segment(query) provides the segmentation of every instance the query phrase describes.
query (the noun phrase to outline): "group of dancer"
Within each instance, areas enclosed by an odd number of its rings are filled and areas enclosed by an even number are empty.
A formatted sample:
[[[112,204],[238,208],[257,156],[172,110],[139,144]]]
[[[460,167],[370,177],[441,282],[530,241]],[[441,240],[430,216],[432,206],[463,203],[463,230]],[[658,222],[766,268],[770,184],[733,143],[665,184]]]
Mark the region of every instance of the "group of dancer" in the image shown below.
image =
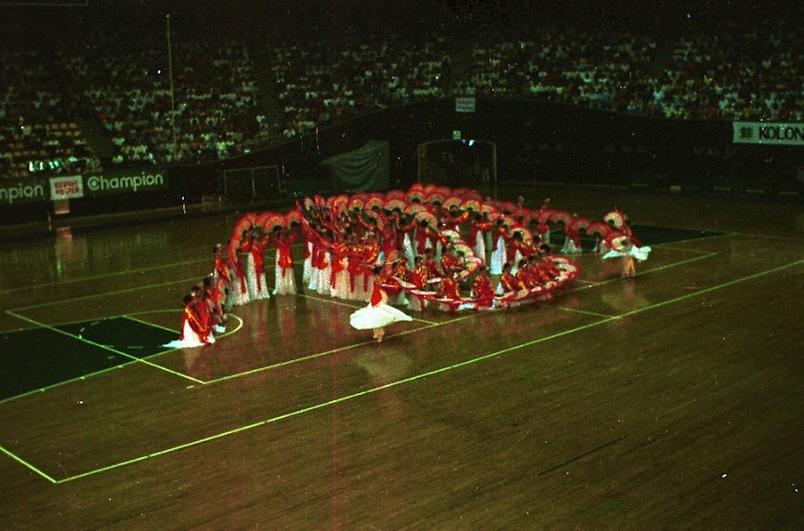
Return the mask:
[[[381,342],[386,324],[412,318],[391,305],[418,312],[431,305],[445,311],[490,310],[546,300],[578,276],[578,265],[566,257],[551,254],[550,233],[559,230],[565,235],[561,254],[582,253],[584,234],[594,237],[592,250],[607,258],[622,258],[624,279],[634,276],[634,259],[644,260],[650,250],[634,237],[627,218],[616,208],[597,222],[551,207],[548,198],[539,209],[527,209],[521,196],[516,203],[491,200],[471,189],[414,184],[408,191],[307,197],[288,212],[246,213],[236,224],[227,247],[215,246],[213,269],[200,296],[208,301],[204,310],[196,313],[198,294],[185,305],[186,321],[202,343],[214,341],[212,329],[225,323],[225,309],[282,294],[297,293],[292,245],[300,241],[304,250],[302,290],[330,297],[365,301],[370,304],[351,315],[350,324],[357,329],[374,329],[374,338]],[[275,248],[274,287],[271,291],[266,280],[265,253],[268,248]],[[210,325],[193,328],[196,320]]]

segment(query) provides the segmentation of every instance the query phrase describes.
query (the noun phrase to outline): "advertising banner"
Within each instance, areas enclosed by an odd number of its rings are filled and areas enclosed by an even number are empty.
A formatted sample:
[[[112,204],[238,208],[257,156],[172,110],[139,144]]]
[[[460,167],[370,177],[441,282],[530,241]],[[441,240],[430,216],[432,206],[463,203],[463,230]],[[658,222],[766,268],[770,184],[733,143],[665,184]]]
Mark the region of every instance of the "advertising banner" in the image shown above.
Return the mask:
[[[0,179],[0,206],[14,204],[24,202],[43,201],[48,199],[48,182],[42,179],[32,178],[34,179]]]
[[[744,143],[770,145],[793,145],[804,146],[804,123],[751,122],[733,122],[733,143]]]
[[[82,176],[75,176],[53,177],[49,178],[50,190],[50,199],[54,201],[75,198],[80,198],[84,196],[84,189]]]
[[[455,108],[456,112],[463,113],[474,113],[476,109],[476,101],[474,97],[455,97]]]
[[[120,193],[137,193],[162,189],[167,187],[167,179],[165,170],[161,168],[150,168],[146,170],[131,170],[109,171],[102,174],[86,176],[86,187],[87,195],[92,196]]]

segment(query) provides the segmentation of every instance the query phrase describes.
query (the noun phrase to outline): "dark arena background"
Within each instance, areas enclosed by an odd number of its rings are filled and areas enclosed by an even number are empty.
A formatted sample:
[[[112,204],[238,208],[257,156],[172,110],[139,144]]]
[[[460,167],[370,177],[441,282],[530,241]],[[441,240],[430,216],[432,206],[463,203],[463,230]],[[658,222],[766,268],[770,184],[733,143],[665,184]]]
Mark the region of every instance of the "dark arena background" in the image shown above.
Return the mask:
[[[793,2],[375,1],[0,1],[0,526],[4,529],[161,528],[428,528],[801,529],[804,525],[804,60],[801,6]],[[581,273],[549,299],[492,311],[441,311],[435,303],[390,327],[381,343],[350,326],[350,315],[367,303],[330,297],[302,286],[303,240],[291,246],[298,292],[227,308],[230,316],[215,343],[196,348],[165,348],[179,333],[184,295],[213,269],[212,246],[225,245],[245,212],[286,212],[314,196],[406,190],[421,185],[477,190],[488,204],[555,208],[597,220],[616,207],[630,217],[634,235],[653,250],[632,279],[621,279],[619,262],[593,252],[594,239],[583,239],[583,252],[569,256]],[[562,225],[550,223],[551,254],[561,255]],[[269,244],[265,257],[268,285],[274,288],[275,247]]]

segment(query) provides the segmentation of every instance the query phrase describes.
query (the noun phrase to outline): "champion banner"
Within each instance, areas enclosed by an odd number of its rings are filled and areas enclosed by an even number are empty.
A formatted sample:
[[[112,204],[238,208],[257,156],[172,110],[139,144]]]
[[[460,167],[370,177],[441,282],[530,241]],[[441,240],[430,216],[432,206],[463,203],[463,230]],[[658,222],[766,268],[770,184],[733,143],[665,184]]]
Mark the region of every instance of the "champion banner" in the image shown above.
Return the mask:
[[[749,122],[733,122],[733,143],[745,143],[769,145],[791,145],[804,146],[804,123]]]
[[[49,199],[49,185],[47,180],[39,178],[30,178],[28,179],[13,180],[0,179],[0,206],[5,205],[12,205],[17,203],[37,201],[43,201]]]
[[[123,170],[106,172],[102,174],[85,176],[85,186],[87,195],[94,196],[118,193],[135,193],[151,191],[162,189],[167,186],[166,172],[159,168],[150,168],[146,170],[133,170],[129,171]]]

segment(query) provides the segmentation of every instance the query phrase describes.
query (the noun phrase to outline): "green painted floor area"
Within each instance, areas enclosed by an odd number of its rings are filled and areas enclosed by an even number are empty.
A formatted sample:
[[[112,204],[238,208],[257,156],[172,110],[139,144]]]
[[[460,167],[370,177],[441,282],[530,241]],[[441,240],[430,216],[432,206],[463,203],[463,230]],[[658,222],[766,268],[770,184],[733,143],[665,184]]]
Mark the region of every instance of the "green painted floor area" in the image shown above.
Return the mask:
[[[0,334],[0,401],[23,395],[132,361],[131,357],[119,354],[45,328],[34,329]],[[124,318],[113,318],[72,324],[56,327],[62,330],[137,358],[146,357],[166,349],[160,346],[177,337],[175,333]]]
[[[158,327],[121,317],[109,319],[64,325],[57,327],[63,330],[87,340],[106,346],[138,358],[143,358],[165,350],[162,346],[170,341],[178,338],[178,332],[168,331]]]

